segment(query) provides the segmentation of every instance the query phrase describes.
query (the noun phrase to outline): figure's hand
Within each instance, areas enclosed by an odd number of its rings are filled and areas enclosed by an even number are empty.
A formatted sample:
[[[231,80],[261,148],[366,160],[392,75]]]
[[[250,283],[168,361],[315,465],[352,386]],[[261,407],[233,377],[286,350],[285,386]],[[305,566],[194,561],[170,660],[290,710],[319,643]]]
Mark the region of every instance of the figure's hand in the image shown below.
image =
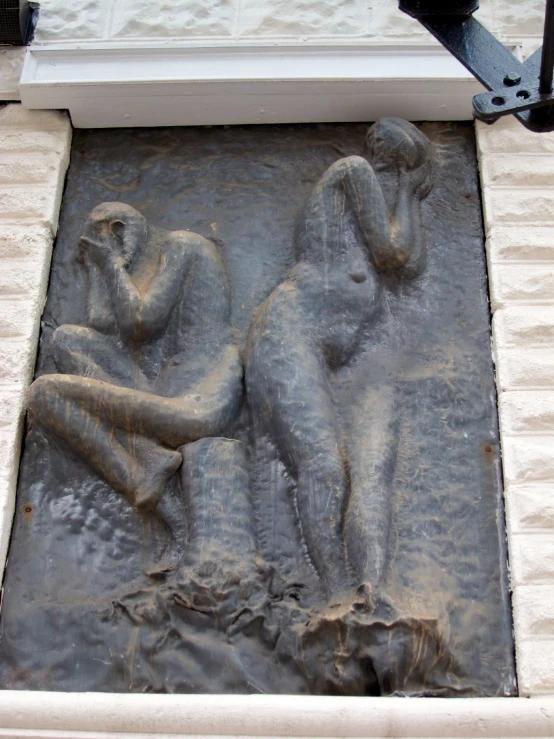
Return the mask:
[[[91,265],[91,260],[89,254],[88,247],[88,243],[82,237],[78,242],[77,247],[76,254],[75,258],[78,263],[87,266]]]
[[[430,192],[433,186],[432,177],[432,167],[430,161],[426,161],[420,166],[414,169],[403,168],[399,168],[399,175],[400,187],[404,186],[411,192],[413,196],[421,200],[425,198]]]
[[[78,249],[78,260],[84,263],[92,262],[101,267],[105,265],[107,261],[116,256],[113,245],[110,240],[100,239],[92,239],[82,236],[79,242]]]
[[[377,172],[391,172],[398,173],[399,169],[406,164],[396,148],[392,147],[386,137],[377,135],[371,141],[370,160],[372,168]]]

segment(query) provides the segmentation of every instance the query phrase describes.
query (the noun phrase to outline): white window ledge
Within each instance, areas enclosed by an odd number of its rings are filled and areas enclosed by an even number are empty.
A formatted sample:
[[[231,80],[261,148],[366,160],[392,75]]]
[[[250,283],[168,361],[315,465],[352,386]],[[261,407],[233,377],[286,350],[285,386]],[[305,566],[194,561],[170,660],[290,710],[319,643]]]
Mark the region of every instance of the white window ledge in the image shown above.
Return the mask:
[[[31,109],[68,109],[75,127],[105,127],[242,124],[298,122],[372,121],[384,115],[394,115],[413,120],[471,120],[471,98],[483,89],[451,55],[439,46],[317,45],[215,45],[123,43],[95,43],[31,46],[27,54],[20,85],[22,104]]]
[[[80,693],[73,694],[7,691],[0,695],[0,736],[36,738],[115,739],[153,739],[157,737],[363,737],[372,738],[397,737],[407,738],[548,737],[554,735],[554,699],[458,699],[356,698],[283,696],[159,695]]]

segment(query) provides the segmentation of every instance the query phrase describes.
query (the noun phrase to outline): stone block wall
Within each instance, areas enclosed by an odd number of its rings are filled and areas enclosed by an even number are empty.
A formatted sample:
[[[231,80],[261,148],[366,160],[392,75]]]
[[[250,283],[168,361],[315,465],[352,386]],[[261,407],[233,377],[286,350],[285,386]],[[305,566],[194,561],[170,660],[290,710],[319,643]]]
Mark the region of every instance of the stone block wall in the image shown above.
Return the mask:
[[[554,690],[554,134],[532,134],[510,116],[489,127],[478,123],[477,133],[481,170],[493,321],[493,350],[496,366],[506,505],[519,685],[521,695],[553,694]]]
[[[17,104],[0,107],[0,568],[3,573],[13,514],[25,405],[25,394],[33,374],[42,312],[46,294],[53,241],[56,232],[66,170],[69,162],[71,127],[65,114],[51,111],[29,111]]]
[[[0,101],[12,101],[19,100],[20,96],[18,87],[22,69],[26,47],[0,47]]]
[[[36,40],[40,43],[73,39],[148,39],[172,37],[192,41],[204,38],[231,40],[293,39],[305,41],[369,40],[385,43],[430,43],[430,36],[419,24],[398,11],[397,0],[286,0],[188,0],[184,3],[176,3],[169,0],[75,0],[71,4],[60,0],[44,0],[41,4]],[[541,35],[545,4],[543,0],[481,0],[481,7],[477,16],[489,28],[506,41]]]

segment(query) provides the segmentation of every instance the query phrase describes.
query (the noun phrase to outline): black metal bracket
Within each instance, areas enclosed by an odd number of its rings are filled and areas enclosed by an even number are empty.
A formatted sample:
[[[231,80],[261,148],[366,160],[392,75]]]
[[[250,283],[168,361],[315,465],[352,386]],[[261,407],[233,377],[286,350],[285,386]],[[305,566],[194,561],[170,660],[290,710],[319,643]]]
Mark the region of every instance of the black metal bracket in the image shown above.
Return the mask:
[[[399,0],[400,10],[415,18],[490,91],[475,96],[473,100],[473,112],[477,119],[489,124],[506,115],[515,115],[526,128],[536,132],[554,132],[554,105],[553,82],[554,60],[554,0],[547,0],[545,18],[543,47],[524,62],[520,62],[498,39],[478,22],[471,14],[480,7],[478,0]]]

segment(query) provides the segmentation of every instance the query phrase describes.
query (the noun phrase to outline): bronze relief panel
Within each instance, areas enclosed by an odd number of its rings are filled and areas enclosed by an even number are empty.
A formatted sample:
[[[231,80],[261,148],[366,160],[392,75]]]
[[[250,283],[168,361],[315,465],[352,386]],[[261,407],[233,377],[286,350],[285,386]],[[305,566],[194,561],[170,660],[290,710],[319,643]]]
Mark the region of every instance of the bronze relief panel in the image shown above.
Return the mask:
[[[2,611],[0,642],[2,686],[13,688],[154,692],[302,693],[356,695],[513,695],[515,686],[485,263],[473,132],[470,124],[412,124],[391,117],[373,124],[97,131],[77,131],[55,250],[35,382],[29,391],[29,414]]]

